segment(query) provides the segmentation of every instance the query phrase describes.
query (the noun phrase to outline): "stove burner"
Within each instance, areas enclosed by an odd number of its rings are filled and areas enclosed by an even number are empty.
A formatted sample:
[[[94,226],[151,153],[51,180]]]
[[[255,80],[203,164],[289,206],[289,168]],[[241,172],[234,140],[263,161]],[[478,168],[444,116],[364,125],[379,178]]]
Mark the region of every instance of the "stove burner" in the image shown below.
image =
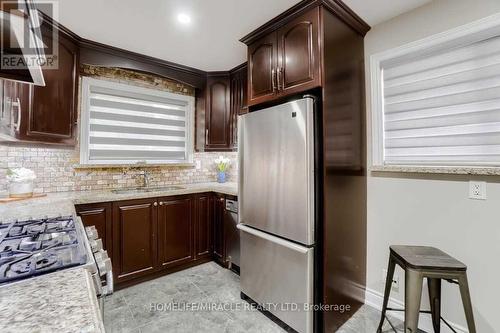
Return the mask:
[[[0,224],[0,284],[13,280],[21,279],[77,265],[85,264],[87,259],[85,247],[80,241],[73,219],[69,216],[49,219],[18,221],[7,224]]]

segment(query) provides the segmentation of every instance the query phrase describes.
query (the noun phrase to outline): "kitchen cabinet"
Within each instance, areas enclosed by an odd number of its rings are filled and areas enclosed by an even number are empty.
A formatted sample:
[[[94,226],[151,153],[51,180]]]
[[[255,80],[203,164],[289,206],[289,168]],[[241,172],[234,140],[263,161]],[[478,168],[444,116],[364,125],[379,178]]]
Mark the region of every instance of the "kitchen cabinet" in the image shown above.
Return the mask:
[[[229,74],[225,72],[221,74],[218,73],[210,74],[207,79],[205,121],[205,151],[231,151],[231,119],[230,96],[230,83]]]
[[[2,121],[11,123],[8,130],[2,130],[2,134],[9,135],[11,140],[16,141],[36,142],[52,144],[75,145],[76,141],[78,77],[78,44],[72,39],[63,33],[58,33],[58,40],[52,40],[52,29],[43,25],[41,29],[44,43],[52,49],[57,41],[57,63],[52,67],[42,68],[46,86],[35,86],[22,83],[5,81],[4,88],[2,114]]]
[[[211,256],[213,243],[212,238],[212,231],[213,227],[212,216],[212,209],[211,205],[212,201],[212,195],[209,193],[205,194],[200,194],[195,196],[196,213],[195,232],[195,259],[204,258],[210,258]]]
[[[180,265],[188,262],[194,259],[193,235],[193,215],[194,211],[193,200],[191,196],[185,196],[181,197],[168,197],[159,199],[158,228],[158,265],[168,268]]]
[[[83,225],[86,227],[89,226],[95,226],[98,233],[98,237],[102,240],[104,249],[107,250],[109,256],[112,258],[112,207],[111,203],[99,203],[95,204],[76,205],[76,209],[77,215],[81,217]]]
[[[319,7],[293,19],[277,31],[278,45],[278,65],[276,77],[278,90],[280,95],[289,95],[294,93],[311,89],[320,85],[320,60],[318,30],[319,26]]]
[[[113,236],[113,255],[112,259],[114,275],[117,283],[122,282],[143,276],[155,271],[157,262],[157,218],[158,212],[157,208],[158,204],[156,199],[138,199],[134,200],[117,202],[113,203],[113,224],[112,228]]]
[[[284,97],[299,92],[306,91],[321,85],[320,69],[321,59],[319,48],[319,6],[291,20],[282,26],[248,45],[249,79],[248,93],[250,106]]]
[[[248,64],[249,68],[248,73],[248,101],[249,105],[253,105],[274,99],[277,93],[276,71],[278,66],[278,48],[277,33],[274,31],[262,37],[248,46]]]
[[[248,112],[248,91],[247,87],[248,67],[245,63],[232,70],[230,73],[230,87],[231,121],[230,125],[231,139],[231,147],[235,150],[237,150],[238,138],[238,116]]]
[[[321,154],[317,174],[322,175],[322,185],[314,195],[319,207],[326,207],[321,212],[322,217],[316,226],[319,236],[315,253],[316,271],[321,273],[315,279],[315,299],[324,304],[349,304],[352,313],[361,307],[364,295],[342,288],[346,285],[366,285],[366,160],[365,114],[364,85],[364,36],[370,28],[362,19],[340,1],[332,0],[302,1],[241,39],[248,47],[249,75],[249,108],[253,111],[302,97],[306,94],[315,97],[316,111],[314,117],[320,129],[316,148]],[[316,320],[318,331],[335,332],[349,317],[333,311],[324,313]],[[343,269],[338,263],[343,262],[348,258],[352,269]],[[338,198],[344,198],[340,204]]]
[[[225,199],[224,195],[217,194],[212,197],[213,215],[213,256],[214,260],[224,266],[225,266],[226,262],[225,257],[225,244],[224,239],[225,235],[224,230],[224,221]]]

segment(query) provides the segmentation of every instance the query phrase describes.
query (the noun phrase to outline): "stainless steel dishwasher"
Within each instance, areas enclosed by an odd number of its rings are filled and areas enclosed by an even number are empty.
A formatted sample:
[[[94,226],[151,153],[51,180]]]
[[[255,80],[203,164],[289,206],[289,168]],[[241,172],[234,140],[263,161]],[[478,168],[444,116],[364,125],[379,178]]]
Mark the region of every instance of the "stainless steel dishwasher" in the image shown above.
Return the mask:
[[[224,219],[226,238],[226,259],[228,264],[228,268],[239,273],[240,259],[240,232],[237,227],[238,221],[238,202],[235,200],[226,199],[225,204],[225,210]]]

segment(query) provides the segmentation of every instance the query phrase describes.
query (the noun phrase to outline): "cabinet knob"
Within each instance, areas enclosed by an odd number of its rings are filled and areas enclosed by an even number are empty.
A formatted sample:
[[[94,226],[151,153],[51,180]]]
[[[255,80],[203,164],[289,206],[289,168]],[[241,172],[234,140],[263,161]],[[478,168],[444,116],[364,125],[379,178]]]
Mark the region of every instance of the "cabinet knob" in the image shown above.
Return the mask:
[[[154,201],[153,206],[157,207],[155,206],[158,206],[158,204],[159,203],[155,202]]]
[[[163,206],[164,203],[160,201],[159,204],[161,206]]]

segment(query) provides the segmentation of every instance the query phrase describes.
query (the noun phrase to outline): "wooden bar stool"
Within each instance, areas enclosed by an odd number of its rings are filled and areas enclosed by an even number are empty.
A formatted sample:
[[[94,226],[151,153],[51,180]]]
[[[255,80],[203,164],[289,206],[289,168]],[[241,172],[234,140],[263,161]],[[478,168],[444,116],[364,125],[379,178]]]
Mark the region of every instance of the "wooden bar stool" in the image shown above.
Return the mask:
[[[382,328],[386,315],[386,311],[405,311],[405,317],[404,324],[406,333],[417,333],[418,327],[419,313],[427,313],[432,315],[433,328],[436,333],[440,333],[440,324],[441,320],[454,332],[456,332],[445,319],[441,317],[441,279],[459,285],[462,301],[464,307],[469,333],[476,333],[472,307],[469,290],[465,265],[437,248],[421,246],[390,246],[390,253],[381,318],[377,333],[382,332]],[[396,263],[405,270],[405,309],[393,309],[387,307]],[[431,311],[420,311],[423,278],[427,277]],[[396,331],[394,327],[390,322],[392,328]]]

